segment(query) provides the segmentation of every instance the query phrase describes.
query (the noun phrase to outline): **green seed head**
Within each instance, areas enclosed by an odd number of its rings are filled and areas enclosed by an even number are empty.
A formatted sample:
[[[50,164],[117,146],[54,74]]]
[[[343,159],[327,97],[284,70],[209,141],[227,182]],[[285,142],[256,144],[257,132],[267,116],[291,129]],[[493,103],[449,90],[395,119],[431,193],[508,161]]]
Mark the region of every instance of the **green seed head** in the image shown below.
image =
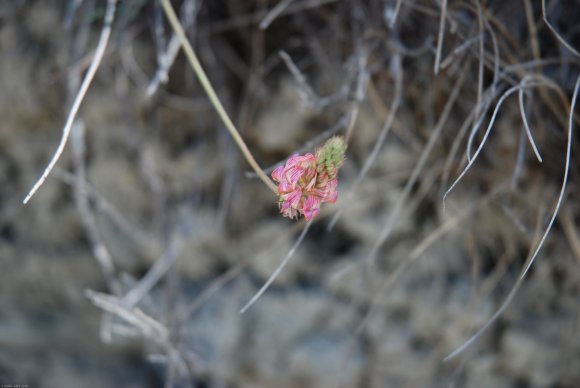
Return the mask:
[[[338,170],[342,166],[346,149],[346,145],[342,137],[332,137],[320,148],[316,151],[317,165],[317,169],[318,173],[326,172],[331,179],[335,178]]]

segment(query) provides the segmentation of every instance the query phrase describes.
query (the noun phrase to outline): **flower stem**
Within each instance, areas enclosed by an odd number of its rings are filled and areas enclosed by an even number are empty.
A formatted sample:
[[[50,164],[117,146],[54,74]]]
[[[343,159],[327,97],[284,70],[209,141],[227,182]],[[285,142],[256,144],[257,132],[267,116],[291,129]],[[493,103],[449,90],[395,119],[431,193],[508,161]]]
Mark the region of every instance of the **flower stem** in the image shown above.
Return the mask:
[[[276,194],[278,194],[277,187],[263,171],[254,158],[220,101],[185,34],[181,25],[169,0],[162,0],[162,5],[165,13],[170,23],[180,42],[186,56],[193,70],[206,93],[210,101],[247,161],[266,186]]]

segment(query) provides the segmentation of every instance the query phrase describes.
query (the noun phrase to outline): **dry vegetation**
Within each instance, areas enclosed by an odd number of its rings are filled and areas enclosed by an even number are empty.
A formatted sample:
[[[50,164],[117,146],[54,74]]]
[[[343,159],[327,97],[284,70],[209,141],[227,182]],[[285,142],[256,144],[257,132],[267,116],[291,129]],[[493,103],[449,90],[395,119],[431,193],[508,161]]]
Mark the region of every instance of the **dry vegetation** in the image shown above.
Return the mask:
[[[334,133],[348,138],[347,161],[341,172],[338,204],[326,207],[310,226],[280,217],[272,192],[255,177],[196,80],[158,0],[0,1],[0,383],[48,387],[158,386],[181,387],[397,387],[401,386],[530,387],[574,387],[580,379],[580,211],[578,207],[579,109],[573,110],[580,67],[580,6],[573,0],[462,1],[404,0],[183,0],[172,2],[214,88],[258,163],[269,171],[294,152],[311,151]],[[68,141],[48,178],[25,206],[22,201],[56,151],[63,126]],[[242,315],[241,310],[290,252],[294,255],[264,294]],[[105,14],[113,21],[108,31]]]

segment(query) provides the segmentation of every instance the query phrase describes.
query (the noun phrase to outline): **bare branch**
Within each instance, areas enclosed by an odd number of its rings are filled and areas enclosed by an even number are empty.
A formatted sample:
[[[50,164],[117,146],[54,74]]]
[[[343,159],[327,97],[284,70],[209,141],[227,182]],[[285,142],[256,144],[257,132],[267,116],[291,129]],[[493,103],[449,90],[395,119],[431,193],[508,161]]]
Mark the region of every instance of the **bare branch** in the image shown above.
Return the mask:
[[[111,28],[115,13],[117,0],[108,0],[104,23],[91,65],[89,67],[78,92],[75,98],[65,124],[60,142],[52,158],[42,175],[29,192],[23,201],[25,205],[42,185],[58,161],[63,152],[67,142],[75,119],[81,104],[85,96],[104,55],[111,33]]]

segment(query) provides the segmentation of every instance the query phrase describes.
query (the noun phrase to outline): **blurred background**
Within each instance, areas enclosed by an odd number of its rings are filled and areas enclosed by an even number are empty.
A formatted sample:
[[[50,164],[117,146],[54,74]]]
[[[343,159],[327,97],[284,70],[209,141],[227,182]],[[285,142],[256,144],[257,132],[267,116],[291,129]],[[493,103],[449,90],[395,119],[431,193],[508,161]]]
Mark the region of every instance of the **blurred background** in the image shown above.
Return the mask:
[[[268,172],[295,152],[312,152],[333,134],[347,136],[348,148],[339,179],[339,201],[324,208],[307,230],[305,221],[282,218],[274,195],[253,174],[200,87],[157,0],[27,0],[3,0],[0,11],[0,383],[48,387],[576,387],[580,381],[580,256],[578,170],[580,117],[570,109],[580,65],[580,6],[573,0],[532,1],[376,0],[189,0],[171,1],[214,87],[257,161]],[[106,14],[112,15],[112,27],[104,55],[74,123],[64,152],[48,179],[26,206],[21,204],[58,146],[69,111],[95,56]],[[239,312],[289,254],[292,259],[264,294],[243,315]],[[488,324],[473,342],[466,342]]]

